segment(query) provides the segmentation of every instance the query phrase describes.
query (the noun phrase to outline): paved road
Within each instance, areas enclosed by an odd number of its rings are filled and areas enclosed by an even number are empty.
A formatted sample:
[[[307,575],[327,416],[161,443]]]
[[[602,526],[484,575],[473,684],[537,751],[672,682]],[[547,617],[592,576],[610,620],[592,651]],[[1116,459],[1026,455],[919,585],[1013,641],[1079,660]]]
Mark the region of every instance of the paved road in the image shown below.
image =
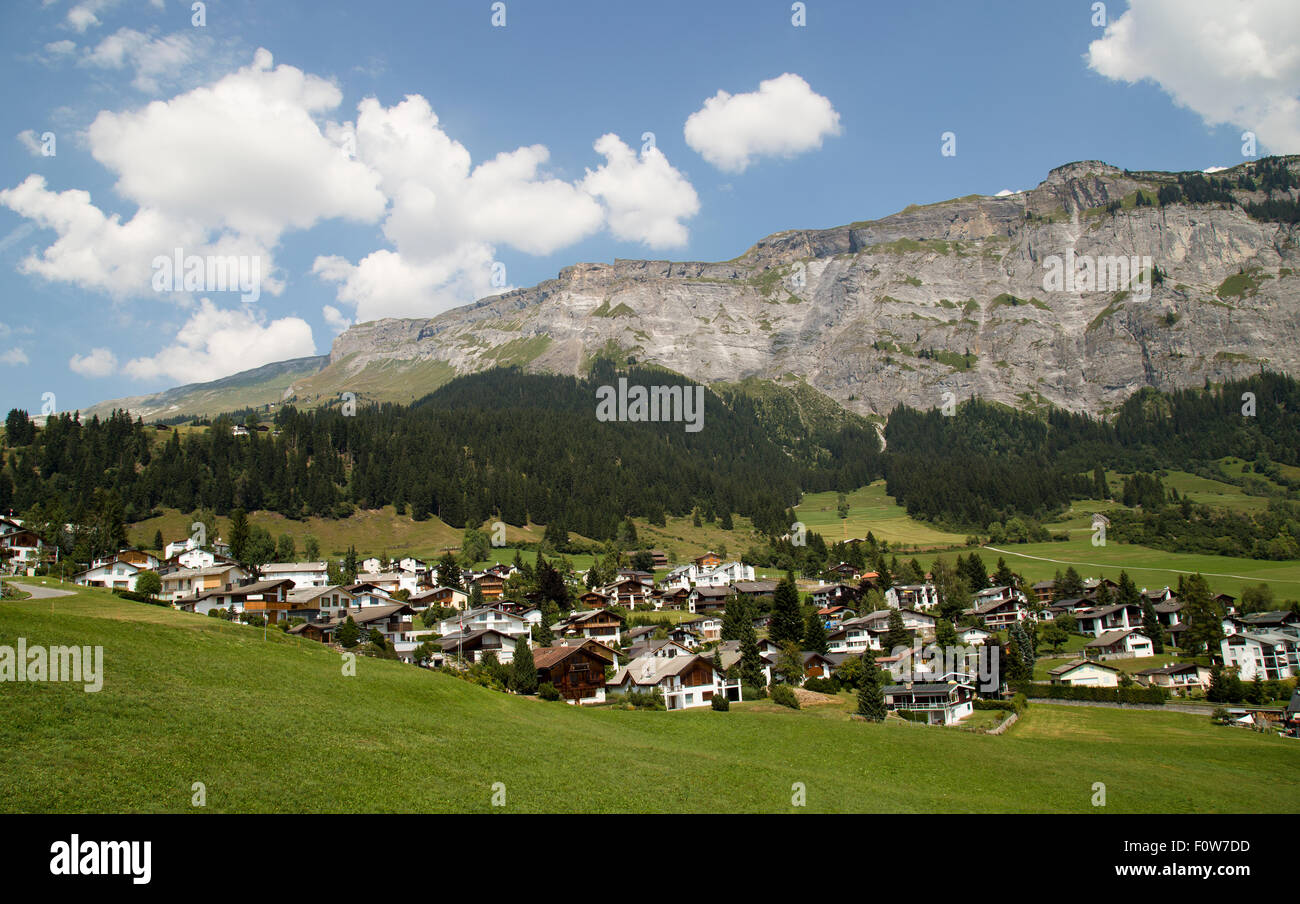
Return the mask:
[[[37,585],[26,584],[15,582],[10,582],[16,587],[30,594],[32,599],[41,599],[75,595],[74,592]]]

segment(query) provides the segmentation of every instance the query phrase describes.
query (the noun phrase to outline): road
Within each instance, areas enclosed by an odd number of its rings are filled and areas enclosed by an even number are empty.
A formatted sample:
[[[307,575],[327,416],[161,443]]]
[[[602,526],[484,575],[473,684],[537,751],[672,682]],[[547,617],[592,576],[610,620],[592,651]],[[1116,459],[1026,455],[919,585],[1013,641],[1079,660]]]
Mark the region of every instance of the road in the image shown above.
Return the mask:
[[[38,585],[25,584],[11,581],[14,586],[30,594],[32,599],[41,599],[52,598],[75,595],[72,591],[61,590]]]

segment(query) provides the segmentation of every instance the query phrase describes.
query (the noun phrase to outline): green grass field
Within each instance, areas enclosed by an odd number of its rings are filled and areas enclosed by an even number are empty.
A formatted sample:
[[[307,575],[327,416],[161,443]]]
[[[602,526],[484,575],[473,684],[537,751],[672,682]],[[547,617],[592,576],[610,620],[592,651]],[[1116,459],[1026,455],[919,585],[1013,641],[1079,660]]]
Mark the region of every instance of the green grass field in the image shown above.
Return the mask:
[[[966,536],[945,532],[913,519],[886,492],[883,480],[845,495],[850,506],[847,519],[839,518],[837,503],[838,494],[834,492],[806,494],[794,512],[810,531],[821,534],[828,543],[855,537],[865,537],[869,531],[877,538],[898,546],[920,549],[944,548],[964,544]]]
[[[120,600],[98,590],[72,597],[0,603],[0,644],[90,644],[104,647],[105,684],[98,694],[60,683],[3,684],[4,718],[0,723],[0,811],[192,812],[193,784],[205,783],[207,811],[490,812],[495,782],[504,784],[505,811],[688,812],[788,812],[794,782],[807,785],[807,810],[849,812],[1097,812],[1090,803],[1093,782],[1107,783],[1107,812],[1296,812],[1300,807],[1300,744],[1211,724],[1207,718],[1185,714],[1036,705],[1001,738],[896,722],[873,725],[850,720],[851,700],[797,712],[741,703],[728,713],[583,710],[505,695],[399,663],[360,659],[354,677],[344,677],[339,656],[320,645],[211,619]]]

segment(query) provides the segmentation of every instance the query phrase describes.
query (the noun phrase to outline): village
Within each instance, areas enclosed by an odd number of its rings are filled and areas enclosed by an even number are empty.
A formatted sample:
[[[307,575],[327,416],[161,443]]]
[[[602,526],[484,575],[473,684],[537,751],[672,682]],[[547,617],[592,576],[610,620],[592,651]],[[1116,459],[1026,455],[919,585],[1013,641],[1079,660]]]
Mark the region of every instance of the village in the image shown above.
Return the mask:
[[[446,559],[434,566],[415,557],[361,559],[354,582],[332,583],[328,561],[277,562],[250,569],[232,559],[220,540],[207,549],[188,539],[166,544],[161,555],[125,548],[72,575],[70,580],[187,612],[280,630],[336,648],[475,678],[497,688],[583,706],[621,704],[672,711],[728,705],[797,690],[806,700],[860,687],[865,654],[880,671],[879,689],[886,714],[932,725],[961,726],[980,708],[1003,708],[1012,696],[1095,701],[1105,705],[1242,703],[1213,710],[1221,722],[1300,737],[1300,614],[1291,610],[1238,613],[1235,598],[1219,593],[1212,601],[1224,615],[1211,656],[1184,655],[1189,624],[1184,603],[1171,588],[1141,589],[1139,602],[1121,600],[1121,585],[1109,579],[1084,578],[1072,595],[1057,580],[1004,584],[976,591],[956,618],[944,618],[935,582],[893,582],[843,561],[817,578],[787,579],[806,625],[796,642],[772,637],[783,581],[756,578],[755,567],[707,552],[679,565],[653,549],[640,561],[653,569],[620,568],[612,580],[593,587],[588,571],[569,575],[565,590],[569,608],[548,607],[536,592],[519,593],[520,560],[475,570]],[[43,553],[40,539],[14,518],[0,518],[0,544],[13,573],[34,573]],[[537,676],[510,678],[528,660]],[[1031,661],[1030,672],[1015,673],[1021,655]],[[1285,706],[1264,706],[1265,698],[1286,701]]]

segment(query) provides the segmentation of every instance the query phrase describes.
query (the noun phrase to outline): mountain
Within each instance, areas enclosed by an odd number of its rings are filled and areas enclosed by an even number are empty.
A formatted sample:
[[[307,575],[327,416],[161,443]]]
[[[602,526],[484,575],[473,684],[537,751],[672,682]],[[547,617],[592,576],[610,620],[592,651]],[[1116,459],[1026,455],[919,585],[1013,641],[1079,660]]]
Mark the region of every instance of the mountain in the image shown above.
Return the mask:
[[[1095,160],[1061,166],[1033,190],[996,197],[976,195],[908,209],[887,217],[828,229],[788,231],[769,236],[732,261],[712,263],[631,260],[575,265],[535,287],[511,291],[426,319],[389,319],[354,325],[336,338],[326,367],[293,378],[284,396],[309,407],[353,391],[362,399],[409,401],[460,375],[511,363],[535,372],[578,375],[601,353],[655,364],[708,384],[767,381],[806,385],[859,415],[883,415],[900,403],[924,409],[974,396],[1026,408],[1053,406],[1107,415],[1141,387],[1176,390],[1268,370],[1300,373],[1300,250],[1297,246],[1296,206],[1300,156],[1253,161],[1207,177],[1198,173],[1129,172]],[[1148,292],[1103,268],[1149,257],[1157,271]],[[1051,282],[1071,253],[1079,263],[1080,283]],[[1091,265],[1102,268],[1100,286],[1085,283]]]
[[[185,415],[211,415],[270,404],[279,404],[285,397],[293,383],[320,371],[330,363],[330,356],[313,356],[272,363],[210,382],[190,384],[153,394],[106,401],[82,410],[83,417],[98,416],[102,418],[119,409],[125,409],[149,421],[164,420]]]

